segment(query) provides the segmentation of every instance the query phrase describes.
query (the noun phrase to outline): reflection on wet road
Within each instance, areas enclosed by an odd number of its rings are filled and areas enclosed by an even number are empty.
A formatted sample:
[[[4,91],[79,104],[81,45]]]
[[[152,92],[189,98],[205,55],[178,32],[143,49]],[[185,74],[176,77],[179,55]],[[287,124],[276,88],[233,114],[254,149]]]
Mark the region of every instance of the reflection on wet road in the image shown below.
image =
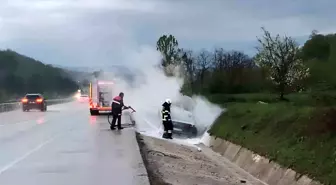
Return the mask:
[[[141,157],[138,151],[138,147],[134,136],[134,132],[131,128],[120,131],[110,131],[106,116],[92,117],[89,115],[87,105],[76,103],[68,103],[48,107],[49,111],[45,112],[32,111],[28,112],[15,111],[0,114],[0,184],[9,185],[16,185],[20,184],[31,185],[90,185],[121,184],[125,185],[132,184],[148,184],[148,180],[142,175],[146,172],[141,163]]]

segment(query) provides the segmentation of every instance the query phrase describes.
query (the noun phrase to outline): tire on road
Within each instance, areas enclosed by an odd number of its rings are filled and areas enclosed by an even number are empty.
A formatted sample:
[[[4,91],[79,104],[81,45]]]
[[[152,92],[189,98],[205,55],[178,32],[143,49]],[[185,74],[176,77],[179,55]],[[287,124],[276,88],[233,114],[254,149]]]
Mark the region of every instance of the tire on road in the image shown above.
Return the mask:
[[[43,106],[45,107],[42,107],[41,112],[46,112],[47,110],[47,106]]]
[[[90,114],[93,115],[99,115],[99,111],[97,110],[91,110],[90,108]]]
[[[108,122],[111,126],[112,123],[112,121],[113,117],[112,114],[108,114],[107,120],[108,118]]]

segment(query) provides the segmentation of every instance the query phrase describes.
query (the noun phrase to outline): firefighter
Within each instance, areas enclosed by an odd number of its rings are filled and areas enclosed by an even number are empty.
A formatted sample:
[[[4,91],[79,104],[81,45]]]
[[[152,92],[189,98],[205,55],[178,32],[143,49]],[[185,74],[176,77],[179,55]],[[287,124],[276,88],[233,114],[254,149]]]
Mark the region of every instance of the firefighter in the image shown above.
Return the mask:
[[[170,113],[171,101],[170,99],[166,99],[166,100],[162,105],[162,121],[164,128],[164,132],[162,138],[168,139],[172,139],[173,124],[172,122]]]
[[[115,130],[115,125],[117,120],[118,122],[117,126],[119,130],[123,129],[123,127],[121,127],[121,120],[122,110],[130,108],[126,106],[125,106],[123,101],[124,93],[120,91],[119,96],[114,97],[113,100],[111,107],[112,109],[112,117],[113,117],[111,126],[110,127],[111,130]]]

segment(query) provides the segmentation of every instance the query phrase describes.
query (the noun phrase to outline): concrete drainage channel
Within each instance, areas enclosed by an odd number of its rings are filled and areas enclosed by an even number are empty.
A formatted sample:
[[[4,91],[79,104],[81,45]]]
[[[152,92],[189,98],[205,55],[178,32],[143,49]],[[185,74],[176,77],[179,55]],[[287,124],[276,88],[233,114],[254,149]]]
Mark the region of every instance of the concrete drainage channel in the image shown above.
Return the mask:
[[[277,164],[242,147],[221,139],[209,136],[208,141],[201,144],[195,145],[202,149],[201,152],[194,147],[189,146],[168,140],[142,135],[138,133],[136,137],[138,142],[142,157],[146,167],[150,183],[154,185],[163,185],[172,184],[177,185],[200,184],[225,185],[236,185],[240,184],[257,185],[287,185],[291,184],[300,185],[321,185],[321,183],[315,181],[304,175],[301,175],[290,169],[284,168]]]
[[[163,181],[161,175],[157,174],[156,170],[154,169],[158,166],[156,166],[148,160],[148,154],[149,156],[151,151],[150,151],[144,141],[143,138],[140,133],[137,132],[136,135],[137,142],[138,142],[142,158],[146,168],[148,176],[149,181],[151,185],[172,185]],[[151,153],[152,155],[154,154],[152,153]]]
[[[321,183],[313,180],[305,175],[299,174],[294,171],[294,170],[283,167],[276,163],[247,149],[235,144],[225,140],[211,136],[209,136],[208,140],[205,145],[225,158],[232,163],[238,166],[247,173],[251,174],[267,184],[272,185],[318,185],[322,185]]]
[[[170,140],[165,140],[158,138],[147,136],[137,133],[136,136],[144,163],[146,167],[149,180],[151,185],[186,185],[201,184],[224,185],[266,185],[248,174],[238,172],[238,167],[231,164],[223,165],[217,161],[222,159],[214,158],[207,154],[208,150],[199,151],[198,147],[185,145],[181,143],[174,142]]]
[[[154,185],[165,185],[172,184],[177,185],[200,184],[225,185],[239,185],[243,184],[254,185],[287,185],[291,184],[300,185],[321,185],[321,183],[314,181],[306,176],[297,174],[294,170],[283,168],[279,165],[242,147],[221,139],[209,136],[208,141],[203,138],[204,144],[199,144],[193,147],[169,140],[147,136],[137,133],[136,136],[144,163],[146,167],[150,183]],[[200,146],[201,150],[196,149]]]

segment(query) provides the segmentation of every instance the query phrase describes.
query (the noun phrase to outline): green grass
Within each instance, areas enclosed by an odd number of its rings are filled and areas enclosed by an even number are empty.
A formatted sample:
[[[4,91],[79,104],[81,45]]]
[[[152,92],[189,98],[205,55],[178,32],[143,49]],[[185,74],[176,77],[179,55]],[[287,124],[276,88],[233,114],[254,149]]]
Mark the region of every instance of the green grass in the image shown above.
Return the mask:
[[[226,102],[225,105],[229,110],[220,116],[210,130],[210,134],[225,139],[254,151],[286,167],[290,167],[300,173],[305,174],[326,184],[336,184],[336,110],[331,106],[326,107],[320,106],[312,106],[305,101],[310,101],[309,97],[305,97],[301,95],[292,95],[293,101],[284,103],[275,102],[267,104],[259,104],[255,102],[261,101],[272,102],[272,98],[266,96],[256,95],[248,95],[249,99],[247,100],[246,95],[237,95],[234,97],[245,97],[245,101],[239,102]],[[258,96],[262,97],[261,100]]]
[[[252,103],[256,103],[260,101],[270,103],[275,103],[279,102],[279,96],[275,94],[257,93],[253,93],[249,94],[213,94],[205,96],[212,102],[225,106],[229,103],[233,102],[240,103],[246,103],[250,102]],[[293,105],[298,105],[317,106],[336,105],[336,92],[320,92],[318,93],[295,93],[286,95],[285,98],[287,98],[289,103]]]

